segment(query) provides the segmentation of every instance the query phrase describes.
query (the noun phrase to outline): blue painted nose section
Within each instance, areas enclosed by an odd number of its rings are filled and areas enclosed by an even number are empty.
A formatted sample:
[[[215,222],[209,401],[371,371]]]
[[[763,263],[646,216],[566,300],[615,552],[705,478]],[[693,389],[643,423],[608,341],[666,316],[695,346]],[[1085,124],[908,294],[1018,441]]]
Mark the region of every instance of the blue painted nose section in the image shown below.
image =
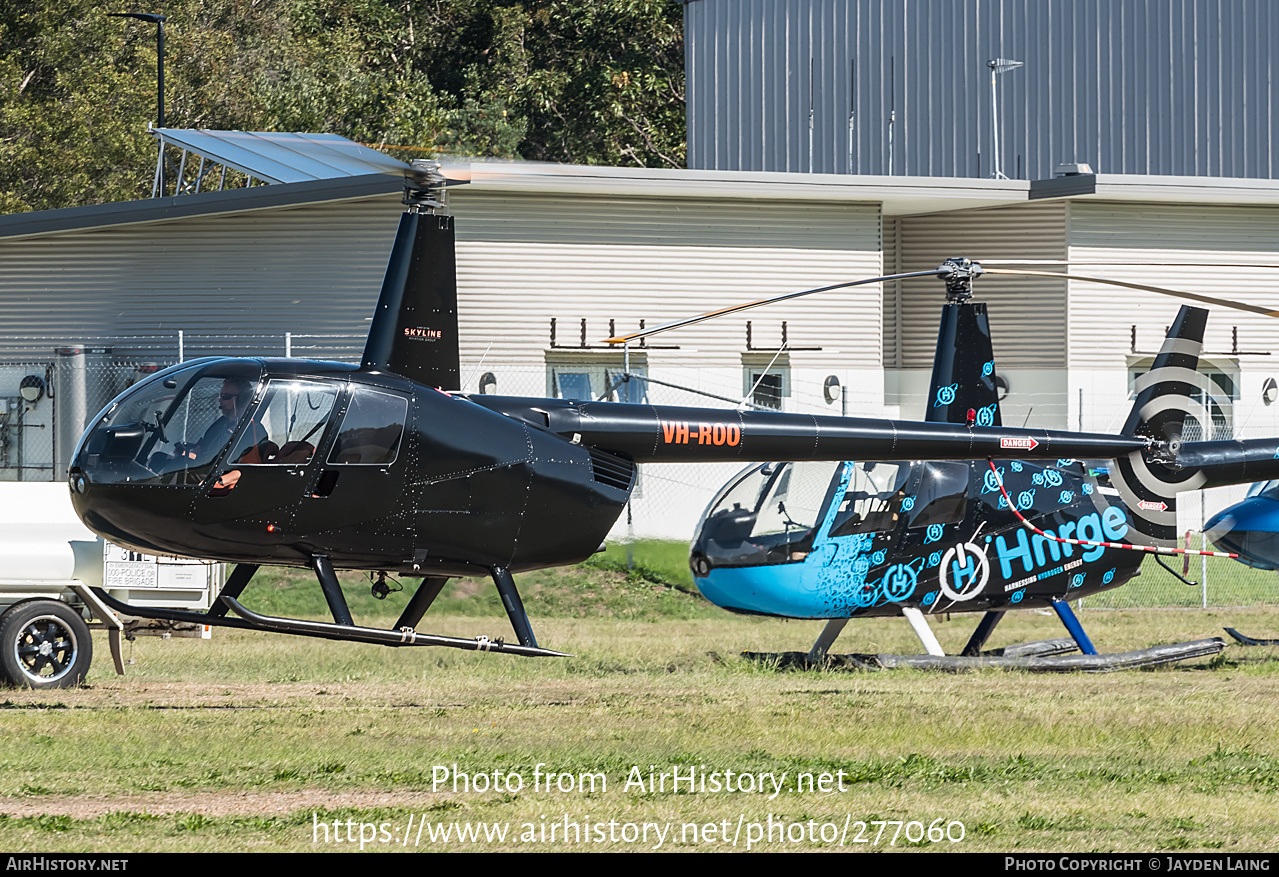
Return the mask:
[[[1221,550],[1239,554],[1241,562],[1253,567],[1268,570],[1279,570],[1279,502],[1258,495],[1227,509],[1207,520],[1205,530],[1214,546]]]

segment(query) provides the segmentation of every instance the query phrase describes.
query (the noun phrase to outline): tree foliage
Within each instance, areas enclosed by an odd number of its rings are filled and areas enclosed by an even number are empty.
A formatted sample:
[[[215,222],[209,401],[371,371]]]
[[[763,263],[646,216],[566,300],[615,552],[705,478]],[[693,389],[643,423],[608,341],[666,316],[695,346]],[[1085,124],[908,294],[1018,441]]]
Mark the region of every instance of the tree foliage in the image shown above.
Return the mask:
[[[677,0],[171,0],[143,10],[166,14],[166,125],[181,128],[333,132],[367,144],[445,151],[454,154],[589,164],[684,166],[685,154],[682,4]],[[149,195],[155,160],[155,140],[145,132],[156,110],[155,26],[107,15],[108,10],[85,0],[10,2],[0,5],[0,210],[6,213],[129,199]]]

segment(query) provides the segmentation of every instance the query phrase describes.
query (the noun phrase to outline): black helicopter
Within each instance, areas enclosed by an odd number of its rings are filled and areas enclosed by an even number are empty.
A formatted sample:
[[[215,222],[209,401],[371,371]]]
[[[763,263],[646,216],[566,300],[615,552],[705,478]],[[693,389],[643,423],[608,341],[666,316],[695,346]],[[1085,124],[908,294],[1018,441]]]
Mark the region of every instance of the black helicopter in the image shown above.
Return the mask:
[[[1043,460],[1130,457],[1149,467],[1173,463],[1176,439],[1154,434],[1101,435],[944,422],[920,423],[687,407],[461,394],[459,376],[453,218],[440,210],[445,180],[437,165],[426,162],[406,178],[405,205],[361,364],[246,358],[205,358],[165,369],[123,392],[91,421],[73,456],[68,476],[74,508],[87,526],[111,542],[143,552],[203,558],[235,564],[217,603],[205,614],[127,604],[98,589],[102,602],[129,616],[264,630],[389,645],[433,645],[540,657],[564,654],[538,646],[511,573],[578,562],[596,552],[631,495],[637,464],[666,462],[1022,459]],[[449,576],[489,576],[494,581],[518,640],[446,637],[416,632],[417,626]],[[262,563],[313,569],[333,616],[333,623],[263,616],[244,607],[238,599]],[[334,572],[337,568],[422,579],[391,629],[356,626]],[[937,272],[961,283],[967,268],[950,262]]]

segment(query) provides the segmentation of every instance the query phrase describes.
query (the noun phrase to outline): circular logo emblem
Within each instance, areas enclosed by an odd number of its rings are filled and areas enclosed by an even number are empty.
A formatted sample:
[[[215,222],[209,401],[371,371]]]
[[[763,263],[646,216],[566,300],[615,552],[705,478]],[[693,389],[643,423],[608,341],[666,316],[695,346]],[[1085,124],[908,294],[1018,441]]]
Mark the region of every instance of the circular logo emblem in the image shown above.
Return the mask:
[[[897,602],[907,599],[915,590],[917,579],[917,573],[907,564],[895,564],[888,569],[882,581],[884,595],[887,600]]]
[[[942,591],[951,601],[960,602],[973,599],[983,590],[989,576],[989,562],[982,547],[966,541],[947,550],[941,561],[939,573],[939,583]],[[956,577],[953,588],[949,578],[952,574]]]

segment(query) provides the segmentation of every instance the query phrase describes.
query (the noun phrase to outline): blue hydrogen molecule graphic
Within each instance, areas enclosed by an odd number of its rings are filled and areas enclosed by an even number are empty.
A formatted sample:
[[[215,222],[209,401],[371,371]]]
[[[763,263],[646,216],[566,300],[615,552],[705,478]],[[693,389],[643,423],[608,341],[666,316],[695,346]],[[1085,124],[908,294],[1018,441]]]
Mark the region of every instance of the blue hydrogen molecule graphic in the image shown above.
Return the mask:
[[[1002,468],[995,471],[987,470],[984,475],[984,487],[983,492],[998,492],[1000,489],[1000,480],[1003,474]]]
[[[872,563],[876,566],[883,563],[886,558],[886,551],[882,549],[875,552],[871,557]]]
[[[988,361],[983,364],[982,371],[982,376],[990,376],[993,372],[993,361]]]
[[[925,545],[937,541],[943,537],[944,531],[944,525],[940,524],[933,524],[928,526],[926,532]]]
[[[1024,590],[1019,590],[1012,595],[1010,599],[1012,603],[1020,603],[1024,597],[1025,593]]]
[[[928,568],[939,566],[942,554],[939,550],[930,554],[928,560]]]
[[[876,583],[864,583],[854,591],[852,600],[855,605],[862,608],[867,608],[873,605],[878,599],[880,592],[880,586]]]
[[[1049,468],[1044,471],[1044,479],[1046,484],[1051,487],[1059,486],[1064,482],[1061,475],[1057,470]]]
[[[1093,494],[1094,490],[1092,483],[1084,483],[1082,486],[1082,493],[1085,495],[1089,495]]]
[[[914,507],[916,500],[915,496],[907,496],[903,498],[901,506],[902,511],[911,511]]]
[[[1017,472],[1021,472],[1023,468],[1023,465],[1021,461],[1012,461],[1010,464],[1012,471]]]
[[[1104,584],[1109,584],[1113,579],[1116,572],[1116,568],[1112,568],[1105,573],[1104,572],[1102,579]]]
[[[1023,510],[1030,509],[1034,502],[1035,490],[1031,489],[1020,493],[1018,497],[1018,509]]]
[[[1077,573],[1072,577],[1070,586],[1073,588],[1077,588],[1083,585],[1085,576],[1081,573]]]
[[[976,421],[979,426],[992,426],[994,422],[995,409],[996,405],[991,405],[982,408],[977,412]]]
[[[1073,500],[1073,491],[1069,490],[1062,490],[1059,495],[1059,502],[1064,504],[1069,503]]]
[[[888,569],[882,581],[885,598],[891,601],[902,601],[912,594],[916,586],[917,576],[915,572],[908,564],[896,564]]]
[[[948,405],[954,402],[958,386],[958,384],[953,384],[948,386],[939,387],[934,407],[939,407],[943,405]]]
[[[939,592],[930,592],[924,595],[921,600],[921,605],[927,606],[933,604],[936,600]]]

